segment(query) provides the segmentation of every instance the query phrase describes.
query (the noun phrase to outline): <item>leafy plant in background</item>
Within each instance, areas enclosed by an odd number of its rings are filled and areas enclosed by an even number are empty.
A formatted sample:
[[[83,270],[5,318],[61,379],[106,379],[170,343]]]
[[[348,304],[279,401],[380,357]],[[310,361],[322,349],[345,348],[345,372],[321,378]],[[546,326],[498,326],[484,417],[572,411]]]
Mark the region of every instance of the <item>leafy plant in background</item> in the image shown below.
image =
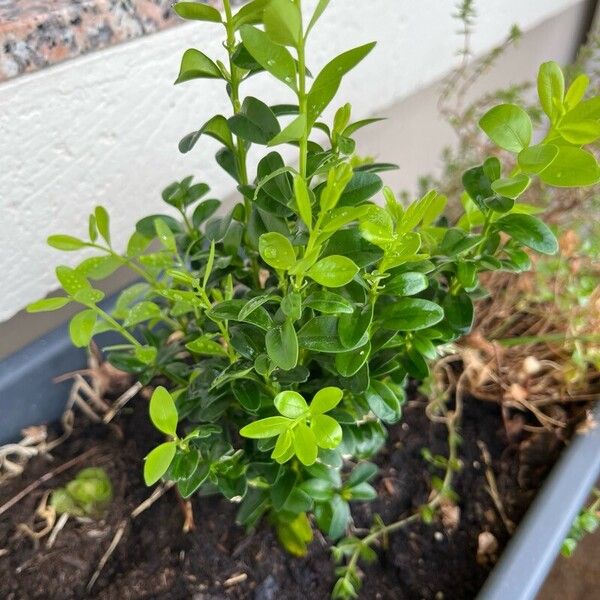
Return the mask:
[[[594,533],[600,525],[600,490],[594,489],[595,500],[589,506],[585,507],[575,519],[569,532],[562,545],[561,552],[563,556],[568,557],[572,556],[578,544],[586,535]]]
[[[439,347],[469,331],[473,321],[473,301],[485,294],[477,275],[490,270],[522,271],[530,267],[527,249],[554,254],[558,243],[550,230],[519,197],[536,177],[552,185],[587,185],[600,179],[600,167],[583,146],[599,136],[600,99],[584,100],[584,79],[565,93],[560,68],[551,62],[540,70],[540,97],[553,126],[543,142],[534,144],[531,118],[521,107],[505,103],[487,112],[479,123],[494,143],[515,155],[518,166],[508,171],[494,155],[464,174],[463,216],[456,227],[446,227],[441,216],[448,200],[433,190],[406,206],[383,184],[380,174],[395,165],[357,160],[353,134],[379,119],[353,120],[350,104],[340,106],[329,123],[324,115],[345,76],[373,50],[374,43],[354,48],[335,57],[313,77],[307,67],[306,42],[329,2],[322,0],[305,22],[300,0],[253,0],[233,14],[229,0],[224,1],[224,14],[204,4],[180,2],[173,7],[182,18],[221,24],[225,32],[225,63],[192,48],[184,53],[176,83],[212,78],[225,85],[232,107],[231,115],[215,115],[180,141],[179,149],[186,154],[207,135],[222,144],[215,160],[235,181],[242,200],[226,211],[216,199],[206,199],[210,187],[187,177],[168,186],[161,197],[179,216],[151,215],[140,220],[123,253],[112,247],[107,210],[99,206],[90,217],[88,241],[66,235],[50,236],[49,245],[64,251],[92,249],[99,253],[74,268],[58,267],[56,276],[67,295],[32,303],[30,311],[54,310],[72,302],[85,306],[69,324],[74,344],[83,348],[101,331],[119,331],[126,343],[106,348],[111,363],[145,382],[161,381],[150,401],[150,418],[167,439],[147,456],[143,475],[149,485],[162,479],[175,481],[181,496],[218,493],[239,504],[238,522],[250,528],[267,514],[284,546],[295,555],[305,554],[312,535],[309,514],[333,542],[345,536],[351,521],[349,502],[373,499],[377,493],[369,483],[377,468],[369,461],[386,441],[386,425],[400,420],[407,378],[424,379]],[[338,559],[349,558],[333,593],[340,598],[354,597],[360,586],[357,561],[374,557],[372,543],[405,523],[377,524],[367,538],[345,537],[333,552]],[[132,269],[142,280],[122,292],[110,316],[98,305],[104,295],[91,284],[122,266]],[[262,73],[288,89],[292,103],[278,106],[243,94],[243,83]],[[410,520],[432,517],[443,498],[450,496],[450,481],[457,464],[458,430],[451,425],[446,473],[433,500]],[[287,164],[279,150],[284,144],[296,148],[296,159]],[[260,151],[257,173],[250,173],[247,155]]]

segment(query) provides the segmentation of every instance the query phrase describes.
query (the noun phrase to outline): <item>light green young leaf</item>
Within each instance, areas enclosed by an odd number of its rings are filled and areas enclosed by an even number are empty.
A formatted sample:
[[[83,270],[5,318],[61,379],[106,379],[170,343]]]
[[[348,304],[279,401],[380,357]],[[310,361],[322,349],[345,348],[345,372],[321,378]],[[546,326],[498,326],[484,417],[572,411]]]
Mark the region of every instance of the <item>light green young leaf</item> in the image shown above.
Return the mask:
[[[540,173],[540,179],[545,183],[558,187],[575,187],[592,185],[596,183],[600,180],[600,168],[594,155],[587,151],[577,147],[560,146],[556,157],[549,166]]]
[[[340,425],[330,416],[322,414],[316,414],[311,420],[311,425],[310,427],[314,435],[318,446],[325,449],[333,449],[340,445],[342,438],[342,430]]]
[[[222,20],[220,12],[213,7],[196,2],[179,2],[173,5],[173,10],[181,17],[185,19],[220,23]]]
[[[261,235],[259,242],[259,252],[263,260],[270,266],[278,270],[288,270],[296,263],[296,257],[294,249],[290,241],[280,233],[274,232]]]
[[[278,393],[274,400],[274,404],[279,413],[288,418],[295,419],[306,413],[308,410],[308,406],[302,395],[294,391],[285,391]]]
[[[68,235],[59,234],[57,235],[52,235],[47,238],[47,244],[56,249],[64,251],[76,251],[89,245],[86,242],[75,237]]]
[[[309,231],[312,231],[312,205],[309,190],[304,179],[299,174],[295,174],[293,178],[294,194],[296,200],[296,204],[300,216],[306,225]]]
[[[322,414],[328,412],[337,406],[342,399],[343,395],[343,392],[340,388],[331,386],[331,387],[322,388],[314,396],[310,405],[310,411],[312,415]]]
[[[359,267],[350,259],[344,256],[332,255],[322,259],[315,264],[307,271],[307,275],[322,286],[333,288],[341,287],[349,283],[359,271]]]
[[[533,129],[530,117],[523,109],[516,105],[512,104],[501,104],[491,109],[483,116],[479,122],[481,128],[495,144],[504,149],[513,152],[520,152],[530,144]]]
[[[585,93],[589,86],[590,80],[586,74],[579,74],[573,81],[569,87],[565,95],[564,102],[565,110],[569,111],[579,104],[584,97]]]
[[[170,441],[162,444],[153,449],[145,458],[144,469],[144,481],[148,487],[159,481],[168,469],[175,455],[177,446],[175,441]]]
[[[110,245],[110,220],[109,215],[106,209],[101,206],[97,206],[94,213],[95,217],[96,225],[98,231],[105,241]]]
[[[87,347],[91,341],[97,317],[96,312],[91,309],[87,309],[75,315],[71,320],[69,326],[69,333],[72,343],[77,347]]]
[[[543,109],[553,123],[561,116],[563,109],[563,101],[565,89],[564,78],[562,71],[559,65],[555,61],[550,61],[542,64],[539,69],[537,81],[537,86],[540,102]]]
[[[227,356],[227,352],[223,346],[217,342],[213,340],[208,336],[202,336],[186,344],[186,348],[195,354],[214,356]]]
[[[287,430],[293,422],[292,420],[283,416],[276,416],[274,417],[270,417],[251,423],[240,430],[240,434],[241,436],[253,439],[261,439],[274,437]]]
[[[292,0],[272,0],[266,7],[263,13],[263,22],[267,33],[271,40],[279,44],[286,46],[298,47],[302,38],[302,20],[299,8]]]
[[[528,175],[521,173],[512,177],[496,179],[491,186],[494,192],[499,195],[513,200],[519,197],[528,187],[531,181]]]
[[[262,67],[295,91],[296,89],[296,64],[292,56],[286,48],[273,42],[266,33],[250,25],[243,25],[240,30],[241,35],[244,45],[253,57]]]
[[[154,220],[154,224],[157,236],[164,248],[174,253],[177,251],[177,247],[175,239],[173,233],[166,223],[162,219],[158,218]]]
[[[140,323],[152,319],[160,318],[161,314],[159,306],[152,302],[148,301],[143,301],[130,308],[124,321],[124,326],[129,327]]]
[[[559,152],[559,148],[551,144],[539,144],[523,149],[518,156],[518,165],[525,173],[539,174],[551,164],[557,156]]]
[[[300,422],[294,429],[294,438],[293,443],[295,454],[303,465],[310,466],[316,462],[318,452],[318,448],[314,432],[304,423]]]
[[[30,304],[26,307],[26,311],[29,313],[46,312],[53,311],[61,308],[66,305],[70,302],[69,298],[63,297],[53,297],[39,300]]]
[[[160,431],[168,435],[176,437],[176,433],[178,421],[178,413],[175,404],[171,395],[163,386],[159,386],[154,391],[151,398],[149,408],[149,412],[151,420],[155,427]]]
[[[58,280],[65,291],[70,295],[74,296],[78,291],[91,288],[90,284],[86,278],[74,269],[64,266],[58,266],[56,269],[56,275]]]
[[[295,142],[302,138],[306,131],[306,116],[303,114],[297,117],[293,120],[279,133],[269,140],[267,145],[271,147],[285,143]]]
[[[343,76],[360,63],[369,53],[374,47],[376,43],[369,43],[343,53],[336,57],[324,67],[315,80],[308,95],[308,124],[310,128],[333,99],[338,90],[342,80]]]
[[[157,354],[157,348],[153,346],[145,345],[147,346],[136,346],[134,350],[134,354],[137,359],[143,363],[147,365],[153,364],[156,358]]]
[[[331,0],[319,0],[314,12],[308,25],[306,30],[305,37],[306,38],[321,16],[326,9],[330,1]]]

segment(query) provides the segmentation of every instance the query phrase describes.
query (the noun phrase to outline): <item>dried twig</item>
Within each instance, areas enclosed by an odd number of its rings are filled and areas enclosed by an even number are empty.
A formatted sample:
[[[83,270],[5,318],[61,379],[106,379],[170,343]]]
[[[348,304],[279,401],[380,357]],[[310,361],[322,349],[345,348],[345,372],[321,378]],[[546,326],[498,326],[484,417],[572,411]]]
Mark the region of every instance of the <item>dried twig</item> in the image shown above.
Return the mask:
[[[64,463],[55,469],[46,473],[23,489],[23,490],[14,496],[0,507],[0,515],[7,511],[36,489],[53,478],[76,465],[86,460],[97,452],[97,448],[91,448],[78,456]]]

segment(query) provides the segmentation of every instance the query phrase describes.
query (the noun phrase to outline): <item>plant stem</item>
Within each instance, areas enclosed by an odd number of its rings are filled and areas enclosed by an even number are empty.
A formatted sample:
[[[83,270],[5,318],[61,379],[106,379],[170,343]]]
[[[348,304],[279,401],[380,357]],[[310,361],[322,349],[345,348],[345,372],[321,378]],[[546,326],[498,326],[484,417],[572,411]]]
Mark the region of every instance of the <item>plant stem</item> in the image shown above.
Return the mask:
[[[96,305],[91,305],[88,307],[93,310],[104,320],[108,323],[133,345],[139,347],[141,347],[142,344],[113,318],[106,312]]]
[[[299,171],[302,178],[306,179],[307,171],[308,138],[309,134],[308,127],[308,118],[306,86],[305,42],[304,33],[302,30],[297,51],[298,53],[298,87],[299,115],[304,115],[306,118],[306,123],[303,134],[300,140],[299,149]],[[301,0],[298,0],[297,3],[300,14],[302,11]]]
[[[233,61],[236,43],[234,26],[230,0],[223,0],[226,19],[225,25],[227,33],[227,37],[226,46],[229,60],[231,100],[233,108],[234,114],[238,114],[241,109],[241,105],[239,97],[239,90],[241,82],[240,75],[240,71]],[[240,182],[243,186],[248,184],[247,166],[246,164],[247,152],[244,141],[236,136],[236,160]],[[246,210],[246,222],[248,221],[250,210],[250,204],[248,199],[244,197],[244,203]]]

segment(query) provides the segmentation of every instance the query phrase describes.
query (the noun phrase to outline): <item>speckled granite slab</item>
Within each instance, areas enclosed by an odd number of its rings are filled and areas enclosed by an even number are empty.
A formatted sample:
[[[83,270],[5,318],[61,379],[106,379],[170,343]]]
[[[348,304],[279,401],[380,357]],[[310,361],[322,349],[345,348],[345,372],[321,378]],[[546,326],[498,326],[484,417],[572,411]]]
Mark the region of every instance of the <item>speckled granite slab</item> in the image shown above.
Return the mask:
[[[73,57],[170,27],[183,21],[171,9],[174,0],[0,0],[0,81],[43,68]],[[219,7],[220,0],[201,0]]]

